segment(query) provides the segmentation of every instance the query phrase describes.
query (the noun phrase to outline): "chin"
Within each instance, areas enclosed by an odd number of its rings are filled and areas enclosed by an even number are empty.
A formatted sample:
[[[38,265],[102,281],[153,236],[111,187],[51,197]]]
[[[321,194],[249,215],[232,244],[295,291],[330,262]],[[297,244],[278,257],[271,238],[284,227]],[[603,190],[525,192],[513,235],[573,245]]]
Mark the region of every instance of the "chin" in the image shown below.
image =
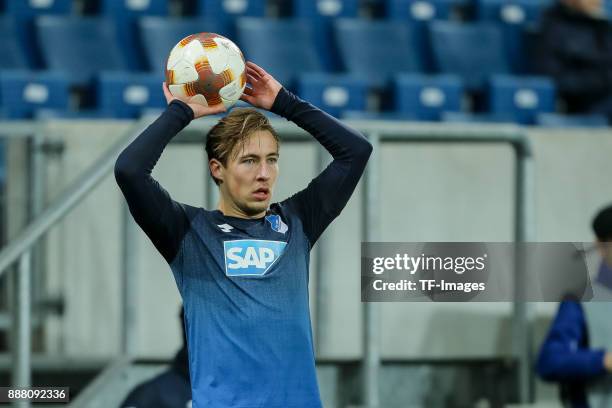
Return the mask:
[[[252,202],[247,204],[245,213],[246,212],[252,215],[254,215],[258,214],[267,210],[269,205],[269,201],[265,201],[263,202]]]

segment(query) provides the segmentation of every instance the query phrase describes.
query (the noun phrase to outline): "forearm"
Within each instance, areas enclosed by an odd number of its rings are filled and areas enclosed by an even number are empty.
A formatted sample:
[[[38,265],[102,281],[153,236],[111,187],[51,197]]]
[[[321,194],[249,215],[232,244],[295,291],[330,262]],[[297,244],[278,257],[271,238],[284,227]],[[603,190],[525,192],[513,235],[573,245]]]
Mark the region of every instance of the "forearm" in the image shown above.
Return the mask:
[[[152,241],[155,246],[169,263],[173,259],[188,228],[189,222],[180,204],[174,201],[163,187],[150,176],[154,167],[168,143],[177,133],[187,125],[193,116],[191,109],[187,106],[179,102],[173,102],[168,106],[167,110],[121,153],[115,164],[115,178],[128,204],[131,213],[138,224]]]
[[[308,187],[293,196],[287,201],[296,208],[302,219],[305,232],[312,246],[317,240],[320,235],[345,206],[350,198],[363,173],[372,149],[371,145],[361,134],[308,103],[299,99],[282,88],[271,110],[293,122],[314,136],[317,141],[327,149],[334,159],[330,165],[311,181]]]
[[[159,159],[164,149],[173,137],[185,127],[193,118],[193,111],[186,105],[179,101],[173,101],[157,120],[153,123],[126,148],[120,155],[115,165],[115,173],[126,177],[120,177],[121,181],[127,181],[134,178],[142,178],[150,175],[155,165]]]
[[[272,107],[271,111],[293,122],[314,136],[317,141],[331,154],[335,161],[361,161],[366,162],[372,149],[370,143],[358,132],[307,102],[302,100],[283,88],[278,94]]]

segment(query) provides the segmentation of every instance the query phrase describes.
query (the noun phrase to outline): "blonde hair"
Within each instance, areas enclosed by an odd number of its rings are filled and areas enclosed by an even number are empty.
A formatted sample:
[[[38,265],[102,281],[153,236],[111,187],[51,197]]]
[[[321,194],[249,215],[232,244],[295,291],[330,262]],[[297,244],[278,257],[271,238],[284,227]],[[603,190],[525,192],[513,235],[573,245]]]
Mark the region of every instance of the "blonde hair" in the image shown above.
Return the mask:
[[[255,109],[251,108],[235,108],[227,115],[221,119],[216,125],[211,128],[206,137],[205,149],[208,157],[208,161],[215,159],[222,163],[223,166],[227,166],[228,159],[232,156],[236,156],[238,151],[237,146],[242,146],[251,134],[258,131],[270,131],[278,144],[279,140],[278,135],[271,125],[267,117]],[[211,175],[218,186],[220,181]]]

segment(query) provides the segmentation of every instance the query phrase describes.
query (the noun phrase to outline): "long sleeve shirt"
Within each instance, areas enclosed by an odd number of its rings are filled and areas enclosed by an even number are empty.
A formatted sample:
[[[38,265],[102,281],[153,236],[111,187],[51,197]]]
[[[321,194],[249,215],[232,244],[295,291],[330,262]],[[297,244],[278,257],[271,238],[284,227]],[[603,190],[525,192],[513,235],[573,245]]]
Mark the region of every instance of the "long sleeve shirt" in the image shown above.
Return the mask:
[[[295,123],[310,133],[333,156],[333,162],[303,189],[284,201],[272,204],[263,218],[245,219],[227,216],[218,210],[208,210],[176,202],[151,176],[151,172],[169,141],[193,119],[193,111],[177,100],[119,156],[115,168],[115,176],[135,219],[170,265],[184,304],[193,403],[193,407],[272,408],[321,407],[316,377],[308,297],[309,252],[321,234],[346,205],[364,170],[372,148],[364,136],[282,88],[270,110]]]

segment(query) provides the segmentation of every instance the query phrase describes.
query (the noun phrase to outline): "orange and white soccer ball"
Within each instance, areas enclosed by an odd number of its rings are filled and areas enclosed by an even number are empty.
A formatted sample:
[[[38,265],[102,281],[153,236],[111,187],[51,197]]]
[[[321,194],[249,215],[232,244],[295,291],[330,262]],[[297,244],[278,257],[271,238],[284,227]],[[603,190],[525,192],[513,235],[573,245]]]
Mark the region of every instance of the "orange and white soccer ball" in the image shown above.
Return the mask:
[[[223,104],[228,108],[235,104],[243,93],[246,83],[245,61],[242,52],[231,40],[214,33],[200,33],[190,35],[181,40],[171,51],[166,64],[166,82],[171,93],[176,97],[188,103],[196,103],[208,106]]]

